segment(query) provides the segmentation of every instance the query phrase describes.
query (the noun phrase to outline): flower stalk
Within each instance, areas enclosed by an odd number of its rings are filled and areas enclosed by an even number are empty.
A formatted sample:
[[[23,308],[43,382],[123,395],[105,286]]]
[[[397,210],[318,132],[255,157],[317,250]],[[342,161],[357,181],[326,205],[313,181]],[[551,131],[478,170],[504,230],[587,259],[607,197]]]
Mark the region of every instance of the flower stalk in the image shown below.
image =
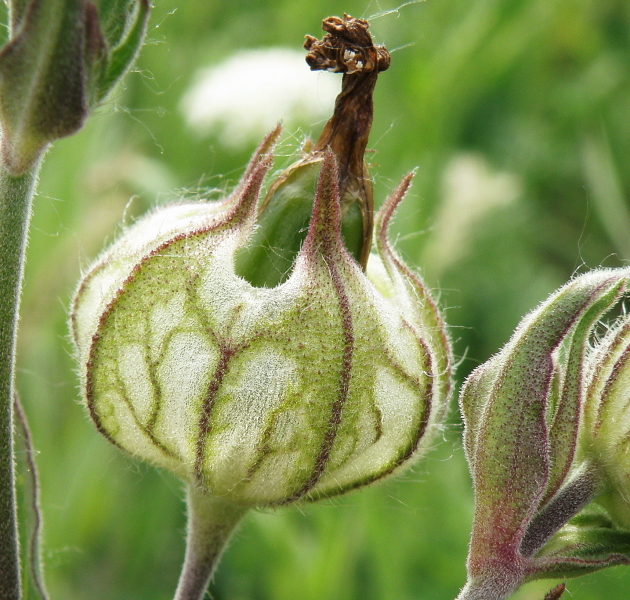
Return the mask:
[[[187,534],[185,559],[174,600],[202,600],[221,555],[231,536],[249,508],[249,506],[222,500],[191,484],[188,488],[187,501]]]

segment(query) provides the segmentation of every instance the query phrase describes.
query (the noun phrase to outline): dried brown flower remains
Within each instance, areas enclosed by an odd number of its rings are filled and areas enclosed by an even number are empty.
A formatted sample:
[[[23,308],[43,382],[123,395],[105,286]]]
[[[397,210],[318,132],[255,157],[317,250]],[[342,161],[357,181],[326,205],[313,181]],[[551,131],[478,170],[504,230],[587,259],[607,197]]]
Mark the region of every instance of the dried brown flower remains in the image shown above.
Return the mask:
[[[342,89],[336,100],[334,112],[315,145],[313,151],[322,151],[329,147],[333,150],[339,165],[340,189],[342,197],[362,199],[361,210],[363,222],[363,238],[370,241],[373,224],[373,199],[370,179],[363,159],[373,119],[373,93],[379,72],[387,70],[390,65],[390,54],[384,46],[375,45],[368,30],[369,26],[367,21],[344,14],[343,18],[332,16],[323,20],[322,28],[327,34],[320,40],[307,34],[303,47],[308,51],[306,61],[312,70],[324,70],[343,73]],[[365,243],[365,255],[360,262],[365,265],[370,244]]]

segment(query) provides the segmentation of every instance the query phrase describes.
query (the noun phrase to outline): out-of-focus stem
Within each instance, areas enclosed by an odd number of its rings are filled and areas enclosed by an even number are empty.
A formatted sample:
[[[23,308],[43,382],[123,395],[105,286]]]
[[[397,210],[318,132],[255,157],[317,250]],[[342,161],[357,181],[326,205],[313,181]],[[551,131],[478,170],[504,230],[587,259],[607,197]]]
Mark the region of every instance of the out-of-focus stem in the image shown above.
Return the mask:
[[[229,539],[249,507],[229,502],[212,496],[190,485],[188,492],[188,516],[187,537],[185,561],[175,595],[175,600],[201,600],[204,595],[222,553]]]
[[[28,170],[19,176],[11,175],[0,162],[0,597],[4,600],[19,600],[21,593],[19,556],[19,543],[17,529],[14,466],[13,403],[16,337],[25,253],[31,212],[32,198],[39,169],[39,160]]]
[[[14,396],[14,414],[22,436],[26,459],[26,463],[31,482],[31,508],[33,519],[32,532],[30,536],[28,555],[31,576],[35,587],[42,600],[49,600],[44,580],[40,552],[42,524],[42,516],[39,499],[40,495],[39,476],[35,459],[35,451],[32,441],[32,437],[26,416],[18,396],[17,392]]]

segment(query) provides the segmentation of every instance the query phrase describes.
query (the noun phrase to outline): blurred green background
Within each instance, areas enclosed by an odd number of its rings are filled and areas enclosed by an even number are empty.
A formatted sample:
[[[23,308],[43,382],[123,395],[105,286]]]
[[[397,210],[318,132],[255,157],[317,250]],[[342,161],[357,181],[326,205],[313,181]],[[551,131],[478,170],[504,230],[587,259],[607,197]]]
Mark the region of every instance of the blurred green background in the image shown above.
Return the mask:
[[[378,80],[371,155],[378,204],[406,171],[418,167],[414,188],[395,221],[398,248],[409,262],[421,270],[440,298],[457,347],[459,381],[506,342],[520,317],[576,272],[598,266],[617,266],[630,259],[630,7],[628,0],[431,0],[400,7],[384,2],[267,0],[156,0],[147,43],[134,72],[77,136],[58,142],[46,157],[34,210],[20,328],[18,383],[39,454],[44,511],[46,572],[53,600],[165,600],[172,597],[182,559],[185,522],[182,486],[174,478],[120,454],[96,433],[79,403],[76,374],[66,326],[67,308],[79,274],[126,221],[186,190],[229,187],[238,177],[256,143],[226,144],[219,130],[205,135],[187,123],[180,100],[197,78],[197,70],[223,62],[239,50],[282,46],[299,50],[305,33],[320,36],[320,19],[335,13],[370,18],[375,39],[394,50],[391,69]],[[472,513],[472,494],[460,442],[461,429],[454,404],[442,443],[404,476],[336,501],[251,514],[227,550],[211,590],[216,600],[452,600],[465,579],[465,557]],[[570,582],[567,597],[579,600],[628,600],[630,569],[621,567]],[[323,120],[308,115],[288,125],[282,154],[289,154],[306,134],[318,135]],[[520,600],[542,600],[552,581],[522,589]]]

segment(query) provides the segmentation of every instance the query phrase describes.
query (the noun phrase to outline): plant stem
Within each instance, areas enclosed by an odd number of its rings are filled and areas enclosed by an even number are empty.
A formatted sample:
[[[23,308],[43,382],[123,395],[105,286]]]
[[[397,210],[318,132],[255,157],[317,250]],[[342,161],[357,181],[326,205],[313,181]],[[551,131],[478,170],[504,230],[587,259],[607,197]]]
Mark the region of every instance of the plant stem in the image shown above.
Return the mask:
[[[40,553],[42,522],[42,515],[39,500],[40,495],[39,476],[35,458],[35,451],[32,441],[32,437],[26,416],[18,396],[17,392],[14,396],[14,414],[22,436],[25,453],[25,460],[30,478],[31,509],[33,518],[32,531],[29,542],[28,558],[31,575],[34,586],[42,600],[49,600],[44,580]]]
[[[13,400],[16,336],[24,262],[33,195],[39,169],[39,160],[29,170],[18,176],[11,175],[0,161],[0,454],[0,597],[4,600],[19,600],[21,596],[19,553],[16,512],[13,442]]]
[[[188,487],[188,522],[185,560],[175,596],[175,600],[202,600],[212,575],[218,563],[220,557],[231,535],[249,507],[211,496],[193,486]]]
[[[504,572],[503,576],[499,575],[500,571],[495,571],[496,577],[491,576],[484,580],[469,580],[455,600],[503,600],[512,594],[519,586],[523,579],[518,577],[511,577]]]

